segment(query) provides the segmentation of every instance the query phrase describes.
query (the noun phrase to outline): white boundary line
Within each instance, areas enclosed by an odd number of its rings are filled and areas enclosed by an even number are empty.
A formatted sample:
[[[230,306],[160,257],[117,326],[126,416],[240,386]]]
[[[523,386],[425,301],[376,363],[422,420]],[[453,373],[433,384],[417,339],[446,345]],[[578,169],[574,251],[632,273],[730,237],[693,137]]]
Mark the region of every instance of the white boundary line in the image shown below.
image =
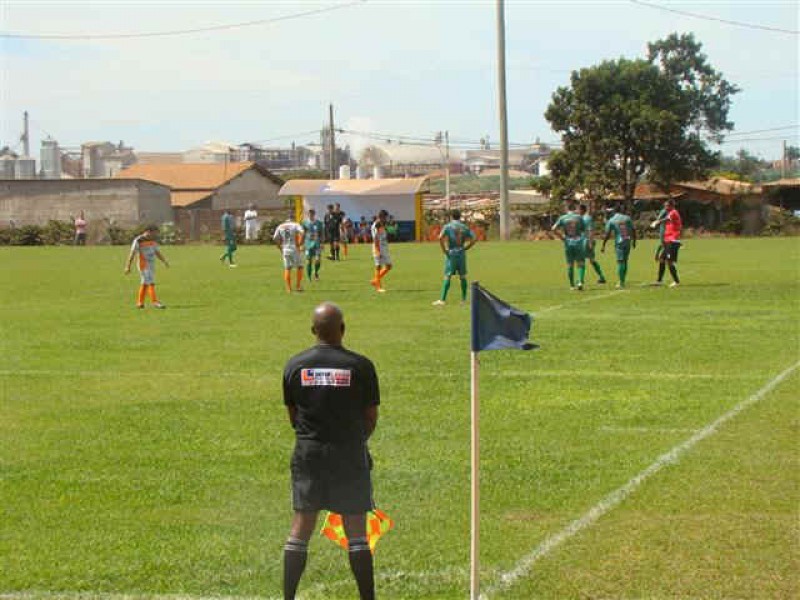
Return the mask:
[[[597,300],[604,299],[629,292],[629,289],[621,289],[599,295],[592,295],[576,300],[567,302],[560,304],[547,307],[531,312],[535,317],[541,314],[554,311],[577,304],[589,302]]]
[[[677,463],[681,456],[699,442],[712,435],[723,425],[741,412],[759,401],[774,389],[800,366],[800,360],[768,382],[765,386],[689,438],[685,441],[659,457],[649,466],[622,486],[609,494],[582,516],[557,533],[546,539],[518,562],[513,569],[501,574],[498,581],[486,589],[481,598],[486,599],[507,589],[529,573],[535,563],[563,543],[593,524],[601,517],[620,504],[644,482],[667,465]]]

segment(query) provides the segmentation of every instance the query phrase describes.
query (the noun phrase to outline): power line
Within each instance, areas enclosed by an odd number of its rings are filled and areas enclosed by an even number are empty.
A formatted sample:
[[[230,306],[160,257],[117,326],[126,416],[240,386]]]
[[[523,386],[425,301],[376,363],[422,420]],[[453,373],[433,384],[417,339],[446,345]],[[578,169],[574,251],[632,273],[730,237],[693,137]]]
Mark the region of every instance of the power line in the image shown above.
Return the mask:
[[[757,133],[762,133],[785,130],[796,129],[800,128],[800,124],[793,124],[784,126],[765,129],[756,130],[740,132],[733,132],[725,135],[726,137],[746,135],[749,135]]]
[[[765,137],[745,138],[739,138],[731,140],[724,140],[716,145],[739,144],[745,142],[760,142],[771,141],[786,140],[787,137],[792,138],[800,138],[800,134],[796,134],[788,136]]]
[[[228,24],[189,29],[152,32],[105,34],[41,34],[5,32],[0,32],[0,38],[27,39],[89,40],[130,39],[174,36],[223,31],[240,28],[267,25],[347,8],[354,5],[364,3],[368,0],[355,0],[348,3],[311,10],[278,17]]]
[[[800,34],[799,30],[791,30],[729,20],[699,14],[671,8],[640,0],[630,0],[631,3],[645,7],[660,10],[693,18],[721,23],[741,27],[795,35]]]

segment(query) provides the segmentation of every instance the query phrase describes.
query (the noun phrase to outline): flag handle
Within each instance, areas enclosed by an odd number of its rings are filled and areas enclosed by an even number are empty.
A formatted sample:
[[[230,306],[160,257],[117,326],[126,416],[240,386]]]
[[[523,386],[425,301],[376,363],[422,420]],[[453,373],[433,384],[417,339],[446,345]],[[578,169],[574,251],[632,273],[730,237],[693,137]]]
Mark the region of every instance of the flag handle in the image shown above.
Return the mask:
[[[470,600],[479,600],[479,413],[478,380],[479,363],[478,352],[472,350],[471,355],[471,496],[470,547]]]

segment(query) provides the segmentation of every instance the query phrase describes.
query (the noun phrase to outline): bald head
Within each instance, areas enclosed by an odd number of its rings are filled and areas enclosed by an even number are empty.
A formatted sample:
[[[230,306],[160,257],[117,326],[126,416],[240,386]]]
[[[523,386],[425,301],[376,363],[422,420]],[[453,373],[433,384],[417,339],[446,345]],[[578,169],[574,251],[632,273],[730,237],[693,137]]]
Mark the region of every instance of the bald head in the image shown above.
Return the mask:
[[[312,331],[320,342],[332,345],[340,345],[344,334],[344,325],[343,314],[340,308],[335,304],[331,302],[324,302],[315,308],[312,319]]]

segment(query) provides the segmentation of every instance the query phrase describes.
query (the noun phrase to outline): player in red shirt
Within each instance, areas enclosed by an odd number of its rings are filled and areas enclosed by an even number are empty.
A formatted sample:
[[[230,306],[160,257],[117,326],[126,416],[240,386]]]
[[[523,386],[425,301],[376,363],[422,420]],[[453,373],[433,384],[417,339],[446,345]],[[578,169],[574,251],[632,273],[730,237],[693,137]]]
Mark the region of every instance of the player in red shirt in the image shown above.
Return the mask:
[[[676,265],[678,258],[678,253],[681,243],[682,220],[680,215],[676,209],[674,200],[670,199],[665,202],[665,209],[666,215],[662,218],[655,221],[650,225],[653,229],[664,223],[665,227],[663,237],[663,251],[660,258],[657,285],[662,285],[666,266],[668,267],[674,282],[669,287],[677,287],[680,283]]]

